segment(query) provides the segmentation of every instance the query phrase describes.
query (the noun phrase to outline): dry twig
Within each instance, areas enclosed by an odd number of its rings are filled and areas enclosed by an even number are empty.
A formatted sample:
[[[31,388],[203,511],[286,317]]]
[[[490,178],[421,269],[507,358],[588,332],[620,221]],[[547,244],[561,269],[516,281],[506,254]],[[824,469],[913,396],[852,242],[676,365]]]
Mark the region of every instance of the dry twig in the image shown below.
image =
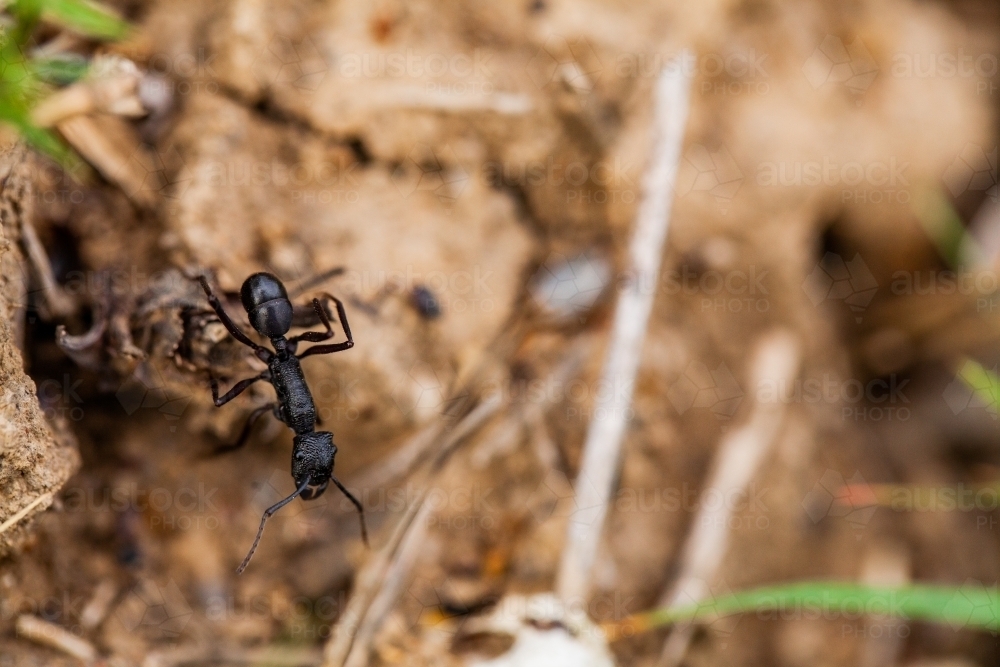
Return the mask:
[[[34,616],[25,614],[18,617],[16,624],[16,631],[18,636],[42,645],[52,648],[89,664],[93,663],[97,658],[97,652],[94,646],[86,640],[73,634],[59,626]]]
[[[772,402],[755,402],[750,416],[745,424],[729,432],[721,443],[702,495],[707,498],[735,498],[745,494],[760,465],[770,452],[784,422],[785,404],[778,400]],[[694,519],[692,531],[683,547],[679,577],[662,599],[660,606],[673,606],[702,601],[709,593],[709,587],[717,572],[728,549],[733,504],[704,502]],[[757,346],[751,363],[751,387],[791,385],[798,372],[801,352],[798,340],[790,332],[779,331],[768,334]],[[683,624],[676,627],[666,642],[659,663],[660,667],[672,667],[680,663],[690,642],[692,625]]]
[[[15,525],[29,514],[37,507],[46,503],[51,503],[53,495],[50,491],[37,497],[20,510],[0,524],[0,534],[2,534]]]
[[[370,642],[388,611],[395,602],[415,561],[426,530],[429,508],[423,504],[429,482],[425,482],[423,489],[411,503],[387,543],[365,566],[358,575],[354,593],[325,650],[323,665],[334,666],[364,664],[367,659]],[[491,396],[475,408],[447,433],[432,464],[432,472],[439,471],[445,460],[458,444],[499,411],[504,401],[498,396]]]
[[[629,251],[629,283],[619,296],[601,382],[617,390],[598,395],[584,447],[583,462],[575,484],[574,506],[582,509],[568,526],[555,593],[542,593],[526,597],[510,595],[497,606],[497,610],[518,609],[515,616],[500,610],[484,620],[483,630],[515,636],[510,650],[499,657],[474,663],[481,666],[512,667],[519,665],[547,665],[560,658],[568,664],[613,665],[613,661],[605,641],[594,629],[578,603],[589,594],[591,572],[620,460],[620,453],[648,320],[654,298],[660,261],[663,253],[689,105],[690,76],[686,68],[668,67],[661,74],[656,87],[651,161],[643,180],[643,194]]]
[[[575,484],[576,507],[587,508],[591,514],[569,524],[556,587],[563,600],[583,599],[589,591],[590,576],[620,460],[620,453],[649,315],[652,308],[660,263],[666,240],[679,161],[689,107],[690,79],[684,68],[667,68],[657,82],[654,112],[654,137],[651,161],[643,180],[643,194],[637,214],[636,226],[629,249],[628,283],[619,295],[602,380],[605,385],[622,389],[598,395],[584,447],[582,465]]]

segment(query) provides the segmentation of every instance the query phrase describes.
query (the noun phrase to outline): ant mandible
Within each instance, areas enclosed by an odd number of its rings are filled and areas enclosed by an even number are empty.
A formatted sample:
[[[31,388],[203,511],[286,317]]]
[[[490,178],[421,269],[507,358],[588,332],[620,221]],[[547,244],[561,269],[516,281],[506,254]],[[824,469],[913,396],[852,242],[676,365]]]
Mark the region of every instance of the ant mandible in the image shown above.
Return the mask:
[[[211,387],[214,404],[219,407],[229,402],[259,380],[268,381],[275,389],[278,401],[253,410],[235,445],[225,449],[235,449],[243,445],[255,420],[269,409],[294,432],[291,473],[296,485],[296,491],[264,511],[254,543],[236,572],[242,573],[252,558],[262,536],[267,519],[298,496],[305,500],[318,498],[332,481],[354,505],[359,513],[363,542],[369,544],[362,505],[333,474],[334,458],[337,450],[332,433],[314,430],[317,419],[315,406],[299,361],[311,355],[336,353],[353,348],[354,342],[342,301],[325,292],[322,297],[333,301],[347,340],[341,343],[315,345],[296,355],[299,342],[319,343],[335,336],[329,316],[318,298],[312,300],[313,308],[327,331],[321,332],[306,332],[290,338],[284,338],[293,323],[294,310],[283,283],[275,276],[264,271],[248,276],[241,288],[241,301],[254,330],[271,341],[274,352],[252,341],[230,317],[203,274],[197,277],[214,311],[233,338],[252,349],[255,355],[267,365],[267,370],[256,376],[239,381],[227,392],[220,397],[217,379],[211,377]]]

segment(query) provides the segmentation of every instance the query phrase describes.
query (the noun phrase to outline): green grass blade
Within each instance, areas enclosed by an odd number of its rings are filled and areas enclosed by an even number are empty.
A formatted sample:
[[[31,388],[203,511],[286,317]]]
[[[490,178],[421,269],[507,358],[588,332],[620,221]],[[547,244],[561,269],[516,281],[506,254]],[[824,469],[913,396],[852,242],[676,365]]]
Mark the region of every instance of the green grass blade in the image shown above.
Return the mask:
[[[15,20],[13,27],[3,38],[9,42],[19,47],[27,44],[42,13],[41,0],[16,0],[15,2],[7,4],[6,8]]]
[[[961,268],[976,264],[980,250],[977,243],[966,231],[960,216],[942,192],[938,190],[925,190],[918,193],[913,202],[912,208],[922,226],[934,244],[943,260],[952,268]]]
[[[658,609],[631,617],[624,622],[606,627],[612,637],[621,636],[624,630],[642,631],[683,621],[707,619],[739,613],[781,611],[780,617],[787,617],[789,609],[798,611],[805,617],[855,619],[863,615],[888,616],[904,619],[948,624],[957,630],[965,628],[1000,632],[1000,598],[997,586],[967,585],[960,587],[918,585],[896,588],[884,588],[844,582],[806,582],[780,586],[761,588],[707,600],[701,603],[683,607]]]
[[[128,33],[128,24],[123,21],[101,5],[83,0],[42,0],[42,7],[44,16],[68,28],[88,36],[104,39],[120,39]]]
[[[54,133],[45,129],[39,128],[32,123],[27,109],[10,104],[8,100],[0,100],[0,123],[4,123],[14,127],[27,142],[65,166],[72,166],[76,161],[76,157]]]
[[[33,74],[40,80],[58,85],[67,85],[81,79],[87,72],[88,64],[85,59],[79,58],[53,57],[54,58],[36,59],[30,63]]]

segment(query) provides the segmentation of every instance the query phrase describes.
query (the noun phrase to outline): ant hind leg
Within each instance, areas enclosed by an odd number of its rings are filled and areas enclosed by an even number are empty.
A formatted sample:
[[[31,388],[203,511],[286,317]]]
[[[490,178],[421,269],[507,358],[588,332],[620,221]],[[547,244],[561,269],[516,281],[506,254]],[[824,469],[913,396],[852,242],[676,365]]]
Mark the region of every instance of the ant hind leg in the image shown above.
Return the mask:
[[[241,448],[246,444],[257,420],[268,411],[273,411],[275,404],[271,403],[257,408],[251,412],[240,433],[236,440],[231,444],[220,446],[213,451],[211,456],[217,456],[231,452]]]
[[[218,382],[215,377],[210,375],[211,386],[213,401],[216,407],[220,407],[237,397],[253,384],[264,378],[265,374],[261,374],[252,378],[242,380],[232,387],[230,390],[220,397]]]

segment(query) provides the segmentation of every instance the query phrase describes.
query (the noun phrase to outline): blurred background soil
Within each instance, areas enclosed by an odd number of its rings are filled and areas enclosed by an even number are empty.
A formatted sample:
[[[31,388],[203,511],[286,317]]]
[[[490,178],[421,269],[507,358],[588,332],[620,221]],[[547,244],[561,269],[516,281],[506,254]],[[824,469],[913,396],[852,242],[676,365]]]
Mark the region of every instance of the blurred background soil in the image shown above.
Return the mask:
[[[225,651],[277,645],[273,664],[316,664],[367,557],[351,506],[337,493],[289,506],[273,518],[246,574],[234,575],[265,508],[291,491],[289,430],[267,415],[239,453],[209,456],[237,435],[251,409],[274,399],[263,382],[220,410],[211,404],[209,370],[228,386],[262,368],[208,314],[199,288],[183,271],[211,270],[220,289],[234,294],[252,271],[273,271],[305,302],[320,291],[344,298],[357,345],[348,352],[303,362],[324,426],[337,434],[337,476],[363,500],[376,548],[414,495],[406,476],[385,477],[387,463],[429,429],[452,422],[496,389],[505,407],[459,446],[432,486],[439,496],[411,581],[374,641],[370,664],[462,664],[472,649],[459,640],[462,623],[506,593],[551,590],[568,514],[560,509],[578,467],[618,280],[648,158],[652,84],[683,46],[694,50],[691,108],[663,271],[645,344],[618,488],[596,567],[597,622],[655,607],[671,583],[716,446],[766,389],[749,385],[748,352],[763,333],[781,326],[798,336],[804,356],[796,386],[771,388],[789,404],[775,446],[736,513],[716,591],[807,579],[883,580],[992,585],[1000,575],[1000,514],[995,503],[949,511],[912,502],[885,508],[844,493],[845,485],[885,484],[969,488],[1000,480],[998,406],[978,404],[954,379],[966,356],[995,369],[1000,303],[995,293],[998,250],[984,231],[997,228],[998,6],[989,2],[711,0],[699,3],[532,0],[513,2],[178,0],[113,3],[138,29],[100,53],[130,58],[145,74],[144,119],[93,114],[90,131],[105,141],[90,179],[78,181],[34,155],[31,219],[62,289],[77,306],[62,317],[46,311],[37,279],[25,274],[23,361],[53,427],[76,437],[82,466],[0,564],[0,666],[76,664],[73,660],[15,636],[15,618],[31,612],[87,638],[114,664],[226,664]],[[996,637],[942,626],[748,615],[700,628],[685,658],[690,665],[998,665]],[[949,211],[983,247],[971,289],[947,289],[952,263],[937,222]],[[619,664],[655,665],[666,633],[655,632],[613,644]],[[345,273],[309,283],[336,266]],[[431,293],[441,314],[420,302]]]

